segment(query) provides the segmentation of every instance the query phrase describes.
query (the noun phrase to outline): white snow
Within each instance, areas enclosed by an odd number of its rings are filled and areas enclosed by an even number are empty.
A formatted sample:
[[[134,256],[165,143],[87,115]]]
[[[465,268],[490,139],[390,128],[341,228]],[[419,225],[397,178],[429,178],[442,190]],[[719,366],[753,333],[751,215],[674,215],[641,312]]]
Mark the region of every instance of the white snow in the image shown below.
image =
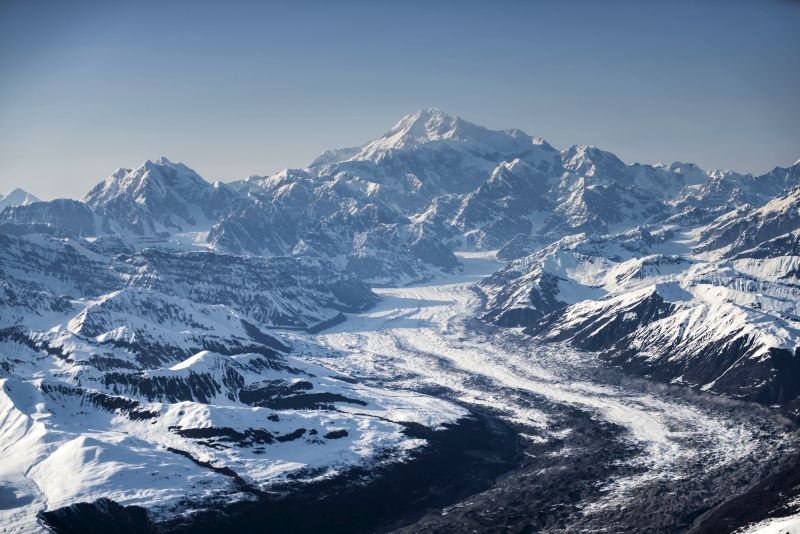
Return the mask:
[[[785,517],[773,518],[751,525],[738,531],[737,534],[800,534],[800,514]]]

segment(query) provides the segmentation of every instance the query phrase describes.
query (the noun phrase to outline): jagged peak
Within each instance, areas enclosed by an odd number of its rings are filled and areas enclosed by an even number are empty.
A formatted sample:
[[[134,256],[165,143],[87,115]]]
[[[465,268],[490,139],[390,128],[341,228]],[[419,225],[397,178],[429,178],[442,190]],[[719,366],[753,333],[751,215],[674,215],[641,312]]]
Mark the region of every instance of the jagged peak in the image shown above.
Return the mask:
[[[7,197],[16,196],[20,196],[25,195],[32,196],[31,194],[24,190],[18,187],[16,187],[5,196]]]
[[[533,137],[532,140],[533,144],[549,150],[556,151],[556,149],[551,145],[542,137]],[[518,132],[521,134],[525,135],[523,131],[515,129],[507,130],[507,132]]]
[[[684,180],[685,185],[690,186],[702,185],[708,181],[710,175],[704,170],[694,163],[676,161],[664,168],[668,171],[682,176]]]
[[[665,167],[669,170],[676,172],[683,172],[693,171],[706,172],[696,164],[691,162],[675,161],[668,166],[661,164],[655,165]]]
[[[720,180],[731,177],[742,177],[753,176],[749,174],[742,174],[738,172],[730,170],[724,169],[715,168],[707,172],[707,175],[712,179],[716,180]]]
[[[626,166],[615,154],[598,148],[592,145],[574,145],[562,151],[561,156],[564,167],[570,171],[583,173],[588,175],[592,175],[596,173],[599,167],[609,170],[616,170],[621,169]]]
[[[561,154],[569,158],[579,157],[586,158],[607,158],[616,160],[621,162],[617,156],[611,152],[601,149],[594,145],[579,144],[575,144],[563,150],[562,149]]]
[[[104,203],[122,194],[129,194],[135,198],[142,194],[149,186],[161,191],[173,187],[184,191],[188,188],[210,188],[211,184],[207,182],[192,169],[181,163],[175,163],[163,156],[154,161],[149,159],[133,169],[121,167],[93,188],[84,196],[83,201],[92,204]]]
[[[424,142],[446,139],[456,139],[463,133],[461,130],[472,127],[481,128],[456,116],[450,115],[437,108],[425,108],[406,116],[396,123],[383,138],[391,138],[399,143]]]

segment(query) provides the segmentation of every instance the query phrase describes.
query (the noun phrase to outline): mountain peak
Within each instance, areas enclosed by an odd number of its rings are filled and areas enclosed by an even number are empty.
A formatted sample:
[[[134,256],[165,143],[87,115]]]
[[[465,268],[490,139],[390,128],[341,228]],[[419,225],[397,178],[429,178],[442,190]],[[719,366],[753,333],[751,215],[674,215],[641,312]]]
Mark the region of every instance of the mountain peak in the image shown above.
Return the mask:
[[[625,164],[614,154],[600,149],[591,145],[573,145],[562,152],[562,160],[565,168],[571,171],[592,176],[600,169],[610,172],[618,171],[625,168]]]
[[[412,118],[417,119],[423,119],[427,120],[432,118],[437,119],[453,119],[457,117],[450,115],[439,108],[433,107],[428,108],[422,108],[411,114],[404,117],[400,122],[406,119]]]
[[[676,161],[668,166],[663,167],[668,171],[682,176],[684,180],[685,185],[689,186],[702,185],[708,181],[709,175],[696,164]]]
[[[516,129],[506,130],[491,130],[467,121],[457,116],[448,114],[437,108],[424,108],[404,117],[391,128],[387,133],[365,145],[359,154],[355,155],[353,159],[375,159],[391,151],[417,148],[430,143],[447,143],[452,146],[460,146],[486,153],[498,153],[512,155],[521,154],[535,147],[539,149],[555,150],[540,138],[535,140],[524,132]]]
[[[20,188],[15,188],[7,196],[0,195],[0,211],[7,207],[27,205],[41,200]]]
[[[439,140],[457,137],[459,127],[470,126],[475,126],[455,116],[448,115],[438,108],[428,108],[419,110],[413,114],[403,117],[384,137],[393,138],[405,144],[409,143]]]
[[[164,157],[160,157],[155,161],[147,160],[139,166],[133,169],[127,168],[120,168],[90,190],[83,200],[93,206],[104,204],[121,195],[125,194],[142,203],[146,197],[154,195],[164,195],[167,189],[173,189],[186,198],[194,198],[211,185],[190,168],[180,163],[174,163]]]
[[[138,167],[133,170],[142,169],[158,169],[160,170],[173,168],[176,169],[184,169],[189,171],[194,172],[183,164],[170,161],[167,157],[162,156],[155,160],[148,159]]]
[[[10,198],[10,196],[19,195],[27,195],[28,193],[20,188],[18,187],[12,190],[8,195]]]

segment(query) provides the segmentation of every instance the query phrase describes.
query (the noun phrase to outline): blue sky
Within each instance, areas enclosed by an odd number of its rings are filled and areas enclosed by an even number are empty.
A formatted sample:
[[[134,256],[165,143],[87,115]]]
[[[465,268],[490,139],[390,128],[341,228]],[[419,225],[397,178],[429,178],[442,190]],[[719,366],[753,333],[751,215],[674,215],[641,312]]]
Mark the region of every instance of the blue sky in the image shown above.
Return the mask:
[[[562,149],[574,143],[591,144],[613,151],[626,162],[693,161],[704,167],[760,172],[796,161],[800,155],[800,2],[785,0],[737,1],[471,2],[467,1],[341,2],[61,2],[0,0],[0,193],[18,185],[43,198],[78,197],[117,168],[163,156],[188,164],[209,180],[229,180],[305,165],[326,148],[358,145],[388,130],[400,117],[422,107],[436,107],[491,128],[520,128]]]

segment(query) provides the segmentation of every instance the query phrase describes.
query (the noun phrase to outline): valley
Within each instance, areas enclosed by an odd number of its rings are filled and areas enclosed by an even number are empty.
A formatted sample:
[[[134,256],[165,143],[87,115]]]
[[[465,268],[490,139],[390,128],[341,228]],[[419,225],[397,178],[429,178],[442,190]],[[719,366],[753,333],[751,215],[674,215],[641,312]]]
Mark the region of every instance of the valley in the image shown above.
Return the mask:
[[[676,388],[672,390],[641,380],[632,380],[606,367],[595,355],[560,345],[540,345],[517,332],[486,327],[473,319],[482,302],[473,285],[495,268],[491,254],[461,254],[465,273],[416,286],[375,290],[384,297],[380,305],[320,334],[314,341],[334,351],[324,364],[347,371],[365,381],[440,395],[470,406],[488,409],[515,428],[526,444],[523,461],[484,492],[426,515],[408,531],[483,528],[498,522],[519,530],[631,528],[645,520],[658,530],[687,529],[701,512],[713,507],[776,470],[796,453],[792,424],[752,404],[722,401]]]

